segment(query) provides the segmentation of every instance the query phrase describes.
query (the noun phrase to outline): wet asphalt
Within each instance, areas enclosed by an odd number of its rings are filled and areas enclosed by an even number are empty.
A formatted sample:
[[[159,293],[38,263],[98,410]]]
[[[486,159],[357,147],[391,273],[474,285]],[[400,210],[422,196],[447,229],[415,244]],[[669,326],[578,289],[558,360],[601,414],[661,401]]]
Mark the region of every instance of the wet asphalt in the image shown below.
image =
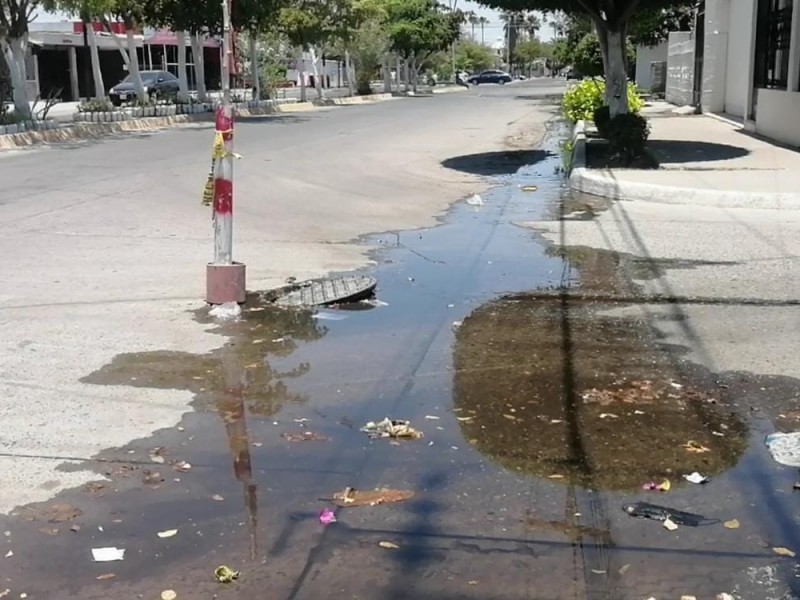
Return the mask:
[[[190,390],[195,396],[194,408],[177,427],[102,454],[91,467],[106,479],[0,520],[0,593],[8,587],[10,598],[158,598],[164,590],[175,590],[178,598],[373,599],[577,599],[714,598],[723,591],[740,598],[790,598],[799,591],[794,560],[775,556],[772,547],[800,548],[796,518],[795,471],[771,462],[762,438],[791,413],[800,388],[795,380],[742,373],[713,374],[685,360],[686,349],[664,344],[650,324],[623,311],[638,299],[641,263],[631,256],[548,242],[515,223],[545,220],[589,219],[607,207],[601,200],[567,194],[561,173],[564,127],[553,119],[540,149],[453,158],[446,166],[491,177],[492,187],[480,200],[455,204],[438,227],[370,236],[375,266],[363,271],[379,280],[375,303],[301,311],[279,310],[254,292],[239,323],[214,324],[202,310],[185,316],[203,321],[222,337],[220,348],[204,355],[160,351],[122,355],[82,380],[89,384]],[[667,531],[659,522],[629,517],[621,506],[641,500],[705,516],[703,525]],[[393,505],[337,508],[330,499],[346,488],[410,490],[415,497]],[[371,440],[358,429],[385,417],[409,420],[425,437],[411,441]],[[126,549],[122,562],[93,563],[89,549],[112,546]],[[228,585],[215,581],[214,570],[222,564],[242,573]],[[706,485],[689,485],[681,476],[696,470],[712,478]],[[670,480],[670,492],[644,492],[643,482]],[[338,522],[322,525],[318,513],[333,508]],[[658,268],[693,268],[689,261]],[[161,539],[157,533],[174,529],[178,534]],[[722,525],[734,518],[740,523],[734,530]]]

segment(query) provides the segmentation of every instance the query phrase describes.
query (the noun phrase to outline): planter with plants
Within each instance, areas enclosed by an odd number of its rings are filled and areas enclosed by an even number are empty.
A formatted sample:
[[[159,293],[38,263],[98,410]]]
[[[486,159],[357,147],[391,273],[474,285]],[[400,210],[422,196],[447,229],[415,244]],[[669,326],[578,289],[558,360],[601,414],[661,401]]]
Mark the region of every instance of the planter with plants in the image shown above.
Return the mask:
[[[644,101],[633,83],[628,84],[628,95],[629,113],[611,117],[609,109],[605,102],[605,82],[600,79],[587,79],[571,87],[565,92],[562,104],[562,111],[566,119],[573,123],[583,121],[588,124],[594,123],[594,129],[588,129],[586,133],[586,162],[588,168],[632,168],[649,169],[658,167],[657,161],[647,152],[646,143],[650,129],[646,119],[639,114],[644,106]]]

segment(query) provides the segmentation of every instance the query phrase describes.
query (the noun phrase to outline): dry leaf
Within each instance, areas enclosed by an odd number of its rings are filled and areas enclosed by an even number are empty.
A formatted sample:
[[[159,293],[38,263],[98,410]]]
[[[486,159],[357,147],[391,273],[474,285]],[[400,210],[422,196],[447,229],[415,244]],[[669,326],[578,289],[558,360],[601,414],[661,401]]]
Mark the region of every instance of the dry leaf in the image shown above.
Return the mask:
[[[100,581],[112,579],[116,577],[116,574],[112,573],[106,573],[108,574],[103,574],[96,577],[96,580],[100,580]]]
[[[360,491],[349,487],[341,491],[334,494],[333,499],[334,504],[341,507],[355,507],[372,506],[395,503],[411,499],[415,495],[413,491],[388,489],[382,489],[367,491]]]
[[[503,418],[504,417],[510,420],[517,420],[517,417],[513,415],[507,414],[503,414]]]
[[[591,569],[592,573],[597,574],[606,574],[607,572],[608,571],[596,569]]]
[[[381,541],[380,543],[379,541],[379,546],[386,549],[400,549],[399,545],[389,541]]]
[[[54,536],[59,534],[59,529],[57,528],[51,528],[43,527],[38,530],[41,533],[45,533],[43,534]]]
[[[725,522],[723,527],[730,529],[737,529],[740,527],[740,523],[737,519],[733,519]]]
[[[790,557],[792,558],[796,556],[796,553],[789,549],[784,547],[774,547],[772,549],[775,554],[781,556]]]
[[[177,593],[173,590],[164,590],[161,594],[161,600],[175,600],[177,597]]]
[[[212,500],[217,501],[219,502],[224,501],[224,497],[218,494],[214,494],[216,495],[212,496]]]
[[[686,444],[683,445],[683,448],[692,453],[696,453],[700,454],[710,452],[710,449],[690,439]]]
[[[70,531],[76,533],[80,531],[80,526],[76,524],[75,524],[70,527]]]
[[[678,529],[678,525],[671,520],[671,519],[667,518],[663,523],[663,526],[670,531],[674,531]]]
[[[630,568],[630,564],[625,564],[618,570],[619,575],[624,575]]]
[[[158,537],[163,539],[172,537],[178,534],[178,529],[170,529],[172,530],[168,530],[162,531],[157,533]]]
[[[185,461],[180,461],[173,466],[174,470],[182,472],[186,472],[190,470],[193,466],[191,464]]]
[[[548,478],[553,479],[563,479],[564,477],[564,475],[560,474],[551,474],[553,475],[549,475]]]

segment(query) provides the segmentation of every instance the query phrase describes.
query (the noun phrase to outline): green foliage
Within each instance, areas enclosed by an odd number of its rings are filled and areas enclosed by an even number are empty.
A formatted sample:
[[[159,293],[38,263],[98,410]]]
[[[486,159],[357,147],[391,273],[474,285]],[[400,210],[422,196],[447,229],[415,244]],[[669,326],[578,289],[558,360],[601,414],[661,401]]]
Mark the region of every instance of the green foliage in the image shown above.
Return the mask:
[[[604,65],[599,41],[596,34],[590,33],[583,37],[574,50],[572,64],[582,76],[595,77],[600,77],[604,75]],[[628,64],[634,64],[636,59],[635,50],[632,44],[626,43],[626,57]]]
[[[684,0],[671,7],[641,10],[632,18],[628,28],[629,38],[634,45],[654,46],[666,40],[670,31],[690,31],[694,23],[694,9],[696,4],[695,0]]]
[[[541,42],[536,39],[531,39],[517,44],[515,51],[512,57],[512,63],[524,67],[528,67],[535,61],[543,57],[544,54]]]
[[[568,88],[564,95],[562,102],[562,111],[566,119],[573,123],[582,120],[586,121],[592,119],[595,111],[604,104],[605,84],[599,80],[585,80]]]
[[[609,108],[606,104],[595,109],[593,113],[593,120],[600,136],[606,138],[608,137],[608,124],[611,118]]]
[[[646,143],[650,133],[650,126],[646,119],[640,115],[629,113],[617,115],[609,120],[606,126],[610,152],[613,157],[618,159],[626,166],[630,166],[633,161],[646,155]]]
[[[580,120],[589,121],[593,120],[597,110],[604,106],[605,96],[605,82],[597,79],[587,79],[568,88],[564,95],[562,102],[562,111],[566,119],[574,123]],[[638,114],[644,106],[644,102],[634,84],[630,83],[628,87],[628,94],[629,112]]]
[[[77,108],[78,112],[111,112],[115,110],[113,104],[107,100],[96,100],[81,104]]]
[[[391,44],[391,49],[400,54],[403,58],[408,59],[413,55],[423,59],[435,52],[446,49],[459,38],[461,25],[464,20],[464,13],[457,11],[448,12],[434,0],[384,0],[387,17],[387,31]]]
[[[478,72],[489,69],[495,66],[497,61],[497,55],[488,47],[470,40],[462,40],[455,46],[455,56],[456,68],[470,73]]]

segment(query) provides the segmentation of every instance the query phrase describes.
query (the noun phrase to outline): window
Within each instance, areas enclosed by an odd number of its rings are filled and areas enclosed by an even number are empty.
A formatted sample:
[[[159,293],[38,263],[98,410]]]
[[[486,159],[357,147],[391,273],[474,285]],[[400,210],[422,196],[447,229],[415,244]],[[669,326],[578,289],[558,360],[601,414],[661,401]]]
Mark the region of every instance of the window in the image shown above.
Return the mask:
[[[793,0],[758,0],[758,14],[756,26],[756,57],[754,79],[755,86],[760,87],[786,90],[788,86],[788,71],[790,51],[792,13],[793,9]]]

